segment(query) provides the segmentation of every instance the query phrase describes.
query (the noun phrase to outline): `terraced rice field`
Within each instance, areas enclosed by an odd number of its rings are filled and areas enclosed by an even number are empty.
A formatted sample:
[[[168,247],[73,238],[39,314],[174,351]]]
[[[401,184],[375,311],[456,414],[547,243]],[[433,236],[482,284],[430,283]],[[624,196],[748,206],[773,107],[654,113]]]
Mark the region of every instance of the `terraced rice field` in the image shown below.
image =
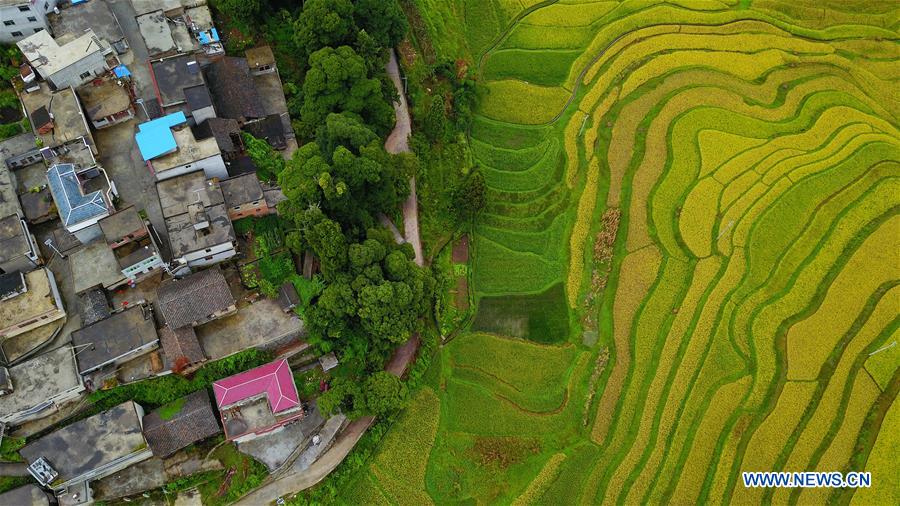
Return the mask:
[[[483,93],[470,142],[489,186],[489,207],[473,238],[473,281],[479,313],[473,334],[460,336],[444,349],[429,382],[439,398],[440,422],[425,466],[424,490],[434,502],[611,503],[896,504],[899,496],[896,463],[900,345],[872,354],[900,338],[900,133],[897,128],[900,111],[900,4],[849,0],[548,2],[417,0],[442,57],[470,59],[478,69]],[[740,481],[741,471],[872,470],[873,489],[745,489]],[[622,211],[608,282],[592,304],[593,245],[603,211],[613,208]],[[584,346],[585,316],[597,321],[598,343]],[[611,359],[600,368],[595,358],[608,347]],[[457,21],[465,32],[440,30]]]

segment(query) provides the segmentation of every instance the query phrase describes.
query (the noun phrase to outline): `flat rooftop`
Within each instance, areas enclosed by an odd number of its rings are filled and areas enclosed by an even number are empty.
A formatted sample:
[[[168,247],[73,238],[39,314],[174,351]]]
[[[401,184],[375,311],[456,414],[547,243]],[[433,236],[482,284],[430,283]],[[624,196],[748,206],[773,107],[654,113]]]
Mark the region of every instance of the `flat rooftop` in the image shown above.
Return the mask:
[[[55,298],[51,290],[50,281],[47,269],[41,268],[25,274],[27,290],[25,293],[4,301],[0,301],[0,329],[20,322],[24,322],[57,308]],[[48,324],[54,320],[47,320]]]
[[[53,129],[47,134],[38,134],[46,147],[54,147],[86,137],[93,144],[93,140],[81,112],[81,108],[72,88],[66,88],[57,92],[52,92],[46,82],[41,82],[38,90],[30,93],[21,92],[20,97],[30,119],[32,119],[36,111],[43,107],[53,116]]]
[[[177,46],[167,19],[162,10],[157,10],[136,17],[139,30],[147,48],[149,56],[153,56],[177,51]]]
[[[147,234],[145,224],[139,213],[133,205],[121,210],[102,219],[98,222],[108,243],[117,243],[125,239],[133,239]]]
[[[157,174],[164,172],[183,165],[202,160],[220,154],[218,144],[214,138],[209,138],[201,140],[196,140],[190,127],[172,131],[177,145],[177,150],[169,154],[153,159],[151,163],[154,169]]]
[[[220,185],[225,199],[225,204],[229,207],[234,207],[264,199],[264,195],[263,190],[258,178],[255,173],[250,173],[220,181]]]
[[[0,219],[0,264],[4,263],[29,251],[30,247],[29,242],[26,236],[21,223],[21,219],[17,214],[13,214]]]
[[[82,374],[113,361],[134,351],[146,347],[145,352],[152,351],[154,342],[158,344],[158,338],[153,317],[148,306],[137,305],[73,332],[71,337],[73,346],[79,351],[76,356],[79,372]]]
[[[18,42],[17,45],[25,57],[42,76],[46,77],[62,70],[81,59],[87,54],[99,51],[103,52],[108,48],[107,43],[101,40],[98,45],[95,32],[90,28],[79,36],[65,43],[61,44],[52,37],[47,30],[42,30]]]
[[[224,202],[224,198],[219,185],[207,180],[203,171],[196,171],[155,183],[159,198],[163,217],[168,218],[188,212],[188,205],[199,202],[205,207],[213,206]]]
[[[201,231],[195,230],[194,223],[189,213],[185,213],[166,219],[166,226],[173,256],[179,257],[190,252],[206,249],[227,242],[232,242],[236,240],[236,235],[228,216],[226,207],[222,204],[203,208],[209,224],[207,228]]]
[[[204,84],[202,73],[199,65],[193,55],[181,55],[150,63],[162,106],[167,107],[185,102],[183,88]]]
[[[74,290],[76,294],[99,285],[106,289],[113,288],[126,282],[126,278],[121,271],[121,267],[114,253],[105,241],[94,241],[89,244],[70,253],[69,254],[69,262],[74,280]]]
[[[131,2],[137,15],[141,15],[158,10],[162,10],[166,12],[174,11],[182,8],[182,4],[181,0],[131,0]]]
[[[16,182],[13,180],[13,176],[4,163],[0,167],[0,217],[7,216],[20,212],[20,206],[17,194]]]
[[[78,478],[94,470],[135,454],[145,452],[147,448],[147,443],[142,433],[141,418],[142,410],[139,405],[130,400],[107,411],[76,422],[27,444],[19,453],[30,463],[42,457],[46,458],[59,474],[59,479],[66,481]]]
[[[105,1],[87,1],[62,9],[59,15],[51,11],[47,15],[51,28],[59,43],[64,44],[80,36],[89,29],[93,29],[97,36],[109,43],[116,43],[124,38],[124,34],[118,21],[107,5]]]
[[[0,397],[0,421],[6,421],[18,418],[20,414],[36,408],[48,400],[69,391],[83,391],[84,387],[77,370],[72,346],[67,345],[36,356],[8,369],[14,386],[13,393]]]
[[[106,78],[98,84],[93,81],[80,87],[76,91],[82,102],[89,118],[96,121],[128,109],[131,107],[131,98],[127,90],[114,79]]]

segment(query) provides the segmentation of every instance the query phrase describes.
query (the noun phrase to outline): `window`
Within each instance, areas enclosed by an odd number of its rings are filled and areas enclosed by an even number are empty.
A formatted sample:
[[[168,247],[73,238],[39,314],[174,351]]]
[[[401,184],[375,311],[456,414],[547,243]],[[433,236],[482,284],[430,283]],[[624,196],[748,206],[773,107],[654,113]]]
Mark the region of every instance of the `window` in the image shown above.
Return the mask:
[[[30,16],[26,19],[30,22],[36,22],[37,20],[37,18],[33,16]]]
[[[30,7],[28,6],[18,6],[19,11],[22,12],[28,12],[30,11]]]
[[[22,32],[16,31],[12,32],[11,31],[11,36],[16,37],[20,37],[23,35]]]
[[[204,251],[208,253],[212,251],[210,248],[208,248]]]
[[[11,26],[15,25],[15,22],[12,20],[6,20],[3,22],[5,26]]]
[[[44,29],[42,28],[35,28],[34,31],[34,33],[38,33]]]
[[[88,72],[81,73],[79,77],[82,79],[83,79],[87,78],[91,76],[91,74],[88,70]]]
[[[49,10],[49,6],[48,2],[45,1],[44,4],[44,9],[45,11]]]

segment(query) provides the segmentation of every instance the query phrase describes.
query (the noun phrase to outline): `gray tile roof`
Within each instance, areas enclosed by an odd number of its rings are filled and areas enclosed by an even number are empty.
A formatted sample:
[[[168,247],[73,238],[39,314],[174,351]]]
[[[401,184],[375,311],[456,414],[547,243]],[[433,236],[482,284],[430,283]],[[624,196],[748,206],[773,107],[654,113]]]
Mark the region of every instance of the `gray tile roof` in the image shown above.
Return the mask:
[[[58,164],[51,167],[47,173],[50,190],[64,226],[68,227],[88,220],[109,214],[109,210],[101,192],[97,191],[84,195],[73,164]]]
[[[187,359],[188,365],[204,361],[206,358],[205,354],[199,342],[193,327],[187,326],[172,330],[168,325],[159,330],[161,344],[165,355],[173,368],[176,365],[179,359],[183,357]]]
[[[171,328],[176,329],[186,326],[193,326],[196,322],[205,321],[209,316],[227,309],[236,303],[225,278],[220,269],[212,268],[198,272],[179,280],[168,280],[162,283],[158,290],[158,303],[160,311],[166,322]]]
[[[214,411],[207,390],[200,390],[157,409],[143,417],[144,434],[155,457],[165,458],[194,443],[215,435],[221,432],[216,415]]]

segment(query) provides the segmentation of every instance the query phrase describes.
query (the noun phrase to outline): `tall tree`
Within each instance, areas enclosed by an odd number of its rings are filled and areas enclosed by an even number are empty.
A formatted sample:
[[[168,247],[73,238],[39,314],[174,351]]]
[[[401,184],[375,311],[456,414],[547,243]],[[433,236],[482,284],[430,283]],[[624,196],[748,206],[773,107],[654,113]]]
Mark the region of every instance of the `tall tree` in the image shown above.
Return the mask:
[[[384,97],[381,81],[369,76],[365,61],[349,46],[343,46],[336,48],[326,47],[315,52],[309,58],[309,68],[303,86],[304,102],[300,112],[305,136],[311,135],[319,125],[323,123],[330,113],[350,112],[356,114],[382,136],[392,127],[394,118],[393,109]]]
[[[307,0],[304,4],[302,10],[297,19],[295,27],[295,43],[308,56],[324,47],[330,46],[334,47],[349,44],[354,41],[358,30],[354,22],[354,5],[348,0]]]
[[[354,16],[357,26],[368,33],[382,46],[388,48],[396,46],[404,37],[408,27],[406,18],[397,0],[356,0]]]

